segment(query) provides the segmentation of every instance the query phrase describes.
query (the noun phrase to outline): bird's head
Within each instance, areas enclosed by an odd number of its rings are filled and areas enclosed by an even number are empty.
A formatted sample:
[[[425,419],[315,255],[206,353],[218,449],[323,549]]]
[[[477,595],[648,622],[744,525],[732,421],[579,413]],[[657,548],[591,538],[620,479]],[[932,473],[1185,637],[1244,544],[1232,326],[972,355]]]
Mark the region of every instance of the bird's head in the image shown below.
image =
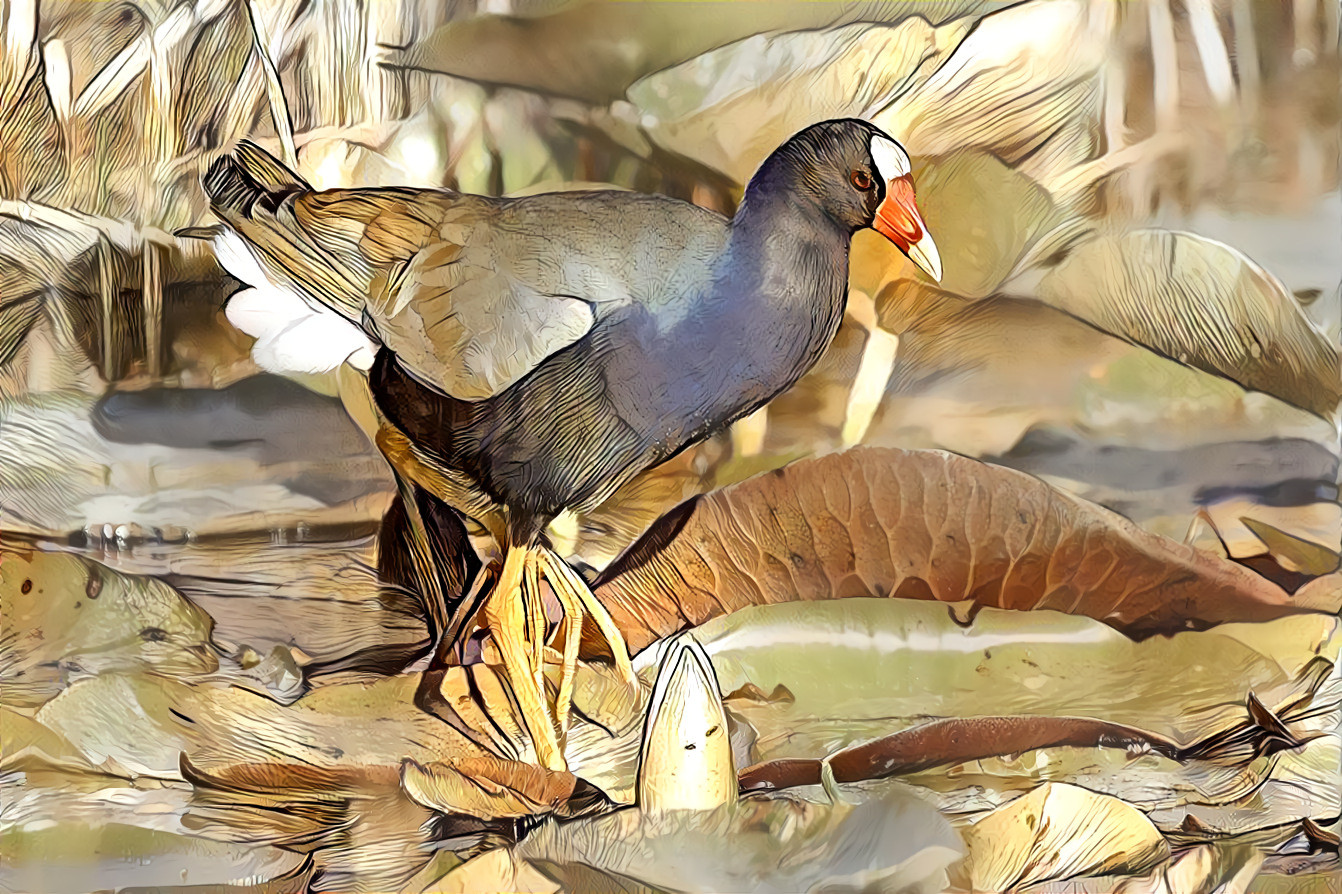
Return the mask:
[[[779,148],[757,175],[774,182],[772,189],[784,189],[817,205],[827,218],[850,233],[868,227],[881,233],[935,280],[941,280],[940,256],[916,203],[909,155],[897,141],[870,123],[857,119],[839,119],[819,123],[799,132]]]

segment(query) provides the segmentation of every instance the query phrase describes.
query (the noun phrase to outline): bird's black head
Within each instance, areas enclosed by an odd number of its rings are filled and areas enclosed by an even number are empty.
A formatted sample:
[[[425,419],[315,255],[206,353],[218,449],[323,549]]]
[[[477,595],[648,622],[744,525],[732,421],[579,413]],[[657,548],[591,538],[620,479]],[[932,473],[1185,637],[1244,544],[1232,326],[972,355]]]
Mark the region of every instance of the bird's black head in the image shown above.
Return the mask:
[[[766,194],[816,208],[830,221],[848,234],[870,226],[882,234],[938,281],[941,274],[940,259],[915,202],[910,159],[902,145],[873,125],[858,119],[837,119],[814,124],[791,137],[763,163],[747,190],[746,203],[758,201]]]

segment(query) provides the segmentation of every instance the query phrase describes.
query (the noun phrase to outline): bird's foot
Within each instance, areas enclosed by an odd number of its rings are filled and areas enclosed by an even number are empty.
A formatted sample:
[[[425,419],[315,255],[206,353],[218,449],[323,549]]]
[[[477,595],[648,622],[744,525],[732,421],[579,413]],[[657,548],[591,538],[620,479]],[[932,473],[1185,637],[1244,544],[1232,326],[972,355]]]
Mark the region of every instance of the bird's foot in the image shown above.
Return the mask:
[[[532,740],[538,763],[550,769],[567,769],[559,739],[568,729],[583,619],[590,616],[612,651],[618,673],[630,686],[637,684],[625,642],[609,613],[600,604],[580,576],[550,549],[542,547],[508,549],[498,582],[484,606],[484,620],[495,643],[524,724]],[[547,625],[539,583],[542,576],[549,581],[562,609],[563,652],[554,714],[547,700],[543,672],[544,650],[547,640]]]
[[[528,603],[539,599],[539,592],[527,593],[528,584],[536,579],[534,553],[519,547],[507,549],[499,580],[484,606],[485,623],[498,650],[509,686],[517,703],[521,720],[532,740],[538,764],[550,769],[563,770],[566,764],[546,701],[540,669],[533,643],[544,643],[544,629],[535,628],[536,611]]]

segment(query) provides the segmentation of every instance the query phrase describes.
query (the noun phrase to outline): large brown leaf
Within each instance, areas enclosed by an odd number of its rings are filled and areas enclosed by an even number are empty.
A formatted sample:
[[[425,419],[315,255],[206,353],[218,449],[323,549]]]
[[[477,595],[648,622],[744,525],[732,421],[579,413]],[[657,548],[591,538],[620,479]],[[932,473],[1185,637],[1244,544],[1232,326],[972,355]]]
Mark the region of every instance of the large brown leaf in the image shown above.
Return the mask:
[[[1238,565],[1147,532],[1114,513],[1054,489],[1031,476],[947,453],[862,448],[795,464],[686,503],[669,514],[600,577],[597,592],[633,649],[642,649],[660,637],[749,605],[862,596],[920,598],[1014,609],[1049,609],[1093,617],[1136,637],[1236,621],[1262,621],[1302,611],[1283,590]]]

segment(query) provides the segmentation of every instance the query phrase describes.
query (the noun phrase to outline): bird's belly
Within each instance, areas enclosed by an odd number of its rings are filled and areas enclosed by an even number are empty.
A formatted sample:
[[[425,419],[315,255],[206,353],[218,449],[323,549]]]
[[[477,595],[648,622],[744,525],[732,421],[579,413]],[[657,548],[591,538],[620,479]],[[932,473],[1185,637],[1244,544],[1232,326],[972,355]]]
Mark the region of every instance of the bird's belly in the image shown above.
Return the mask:
[[[593,507],[634,475],[664,460],[760,406],[793,383],[818,355],[805,330],[792,337],[775,326],[769,338],[752,331],[748,321],[689,315],[679,327],[659,328],[649,314],[633,313],[600,323],[590,336],[545,360],[534,372],[495,398],[478,402],[456,401],[411,380],[385,352],[369,378],[385,414],[415,443],[428,448],[446,466],[468,477],[495,505],[507,507],[509,516],[543,525],[563,510]]]

